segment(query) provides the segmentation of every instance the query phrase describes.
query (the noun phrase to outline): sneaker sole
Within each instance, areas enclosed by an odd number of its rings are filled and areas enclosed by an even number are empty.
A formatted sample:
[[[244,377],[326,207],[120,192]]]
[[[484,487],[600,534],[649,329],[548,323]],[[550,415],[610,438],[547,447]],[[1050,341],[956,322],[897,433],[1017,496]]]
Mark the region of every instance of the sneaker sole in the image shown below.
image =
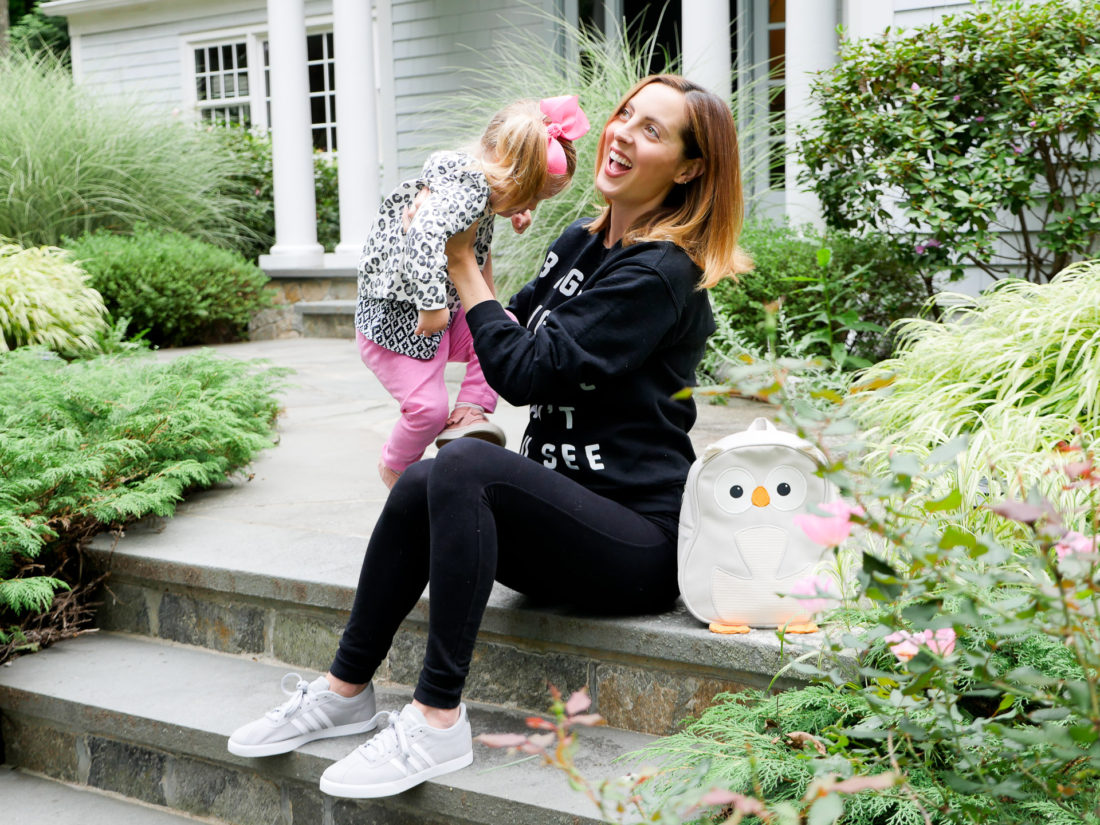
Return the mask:
[[[359,785],[338,783],[321,776],[319,787],[322,792],[335,797],[361,799],[386,797],[395,795],[436,777],[459,770],[471,764],[473,760],[473,750],[447,762],[441,763],[401,779],[389,782],[370,785]]]
[[[475,424],[467,427],[442,433],[436,438],[435,445],[441,447],[448,443],[459,438],[470,437],[490,442],[502,447],[506,446],[506,438],[503,430],[493,424]]]
[[[374,729],[378,724],[367,721],[312,732],[290,739],[275,742],[256,745],[248,745],[234,742],[231,738],[228,742],[228,751],[235,755],[249,757],[260,757],[284,754],[312,741],[368,732]]]

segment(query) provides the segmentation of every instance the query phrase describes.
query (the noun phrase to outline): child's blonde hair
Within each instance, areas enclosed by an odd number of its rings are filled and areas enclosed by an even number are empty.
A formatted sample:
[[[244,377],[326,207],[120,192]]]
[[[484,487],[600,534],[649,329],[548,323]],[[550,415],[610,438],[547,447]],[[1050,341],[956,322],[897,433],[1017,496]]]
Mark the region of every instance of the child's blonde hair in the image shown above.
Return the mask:
[[[577,156],[573,142],[563,137],[556,138],[566,154],[567,170],[566,175],[550,175],[547,168],[548,120],[541,111],[539,101],[523,99],[507,105],[494,115],[480,139],[481,164],[491,189],[498,195],[497,210],[502,211],[528,203],[542,193],[552,181],[560,180],[559,190],[565,186],[575,173]]]

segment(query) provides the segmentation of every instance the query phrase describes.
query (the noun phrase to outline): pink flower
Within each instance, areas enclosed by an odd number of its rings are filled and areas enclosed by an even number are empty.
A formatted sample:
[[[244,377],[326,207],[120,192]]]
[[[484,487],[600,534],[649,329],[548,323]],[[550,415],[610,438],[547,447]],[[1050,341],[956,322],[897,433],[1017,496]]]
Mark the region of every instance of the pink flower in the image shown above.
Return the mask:
[[[919,92],[921,87],[918,83],[914,82],[913,82],[910,88],[911,92],[915,93]]]
[[[956,632],[951,628],[943,628],[933,631],[925,630],[926,638],[925,644],[932,652],[944,657],[950,656],[954,651],[956,640]]]
[[[1076,531],[1068,531],[1055,546],[1057,558],[1061,560],[1074,553],[1088,554],[1096,552],[1096,541],[1095,537],[1091,539]]]
[[[982,123],[986,120],[984,116],[978,116],[974,118],[974,121],[978,123]]]
[[[838,546],[848,539],[853,527],[851,515],[864,516],[866,511],[860,506],[850,506],[846,501],[839,500],[819,505],[819,509],[833,515],[827,516],[819,516],[811,514],[794,515],[793,522],[801,528],[812,541],[823,546]]]
[[[811,597],[809,598],[799,598],[800,606],[810,613],[819,613],[832,607],[839,602],[839,596],[836,592],[831,579],[824,575],[812,575],[796,581],[792,584],[788,595],[794,596]]]
[[[899,631],[886,637],[885,642],[891,643],[890,650],[900,662],[907,662],[916,656],[919,651],[920,643],[923,639],[923,634],[915,636],[907,631]]]
[[[961,95],[957,94],[953,96],[952,100],[955,102],[959,102],[961,99]]]
[[[943,657],[950,656],[954,651],[956,640],[955,631],[951,628],[942,628],[934,631],[929,629],[915,633],[911,633],[907,631],[898,631],[886,637],[885,642],[891,643],[890,650],[900,662],[907,662],[916,656],[921,647],[925,647],[932,652]]]

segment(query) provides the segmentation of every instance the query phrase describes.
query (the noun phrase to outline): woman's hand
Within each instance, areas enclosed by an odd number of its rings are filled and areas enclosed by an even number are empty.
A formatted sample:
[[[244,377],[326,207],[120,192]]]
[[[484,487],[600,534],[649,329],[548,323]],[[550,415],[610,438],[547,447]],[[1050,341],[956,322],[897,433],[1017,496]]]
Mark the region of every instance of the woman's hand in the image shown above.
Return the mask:
[[[418,313],[418,324],[413,334],[425,336],[429,336],[435,333],[443,331],[447,327],[450,317],[448,307],[444,307],[436,310],[420,310]]]
[[[493,292],[479,267],[473,246],[476,235],[477,222],[466,230],[450,237],[446,244],[446,252],[448,260],[448,274],[458,293],[460,301],[467,311],[479,303],[494,299]]]
[[[474,245],[478,223],[476,222],[467,229],[450,237],[445,246],[449,266],[452,270],[451,276],[454,281],[454,269],[457,264],[464,264],[472,261],[475,268],[477,267]]]

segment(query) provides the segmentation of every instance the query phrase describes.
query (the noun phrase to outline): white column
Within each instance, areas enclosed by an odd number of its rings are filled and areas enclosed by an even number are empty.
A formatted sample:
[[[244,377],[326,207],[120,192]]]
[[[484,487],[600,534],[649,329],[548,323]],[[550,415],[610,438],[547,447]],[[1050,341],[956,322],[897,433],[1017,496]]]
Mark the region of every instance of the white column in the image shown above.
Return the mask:
[[[340,240],[334,257],[355,267],[368,229],[380,201],[377,102],[371,0],[333,0],[335,69],[338,155],[338,186],[340,217]]]
[[[268,256],[261,256],[260,266],[266,268],[322,267],[324,250],[317,241],[316,206],[313,173],[313,153],[307,60],[304,0],[267,0],[272,100],[271,105],[275,226],[276,240]]]
[[[813,74],[835,65],[837,58],[837,41],[836,28],[838,24],[836,4],[822,0],[786,0],[786,46],[785,50],[786,104],[786,141],[787,151],[786,176],[787,214],[795,224],[809,222],[821,225],[821,211],[819,203],[814,193],[799,191],[797,179],[802,167],[793,151],[797,141],[796,127],[809,121],[816,112],[810,101],[810,88]]]
[[[732,92],[729,0],[685,0],[682,4],[682,45],[684,73],[686,77],[728,101]]]
[[[845,33],[848,39],[858,39],[881,36],[887,27],[891,26],[893,22],[893,4],[877,0],[846,0],[844,17]]]

